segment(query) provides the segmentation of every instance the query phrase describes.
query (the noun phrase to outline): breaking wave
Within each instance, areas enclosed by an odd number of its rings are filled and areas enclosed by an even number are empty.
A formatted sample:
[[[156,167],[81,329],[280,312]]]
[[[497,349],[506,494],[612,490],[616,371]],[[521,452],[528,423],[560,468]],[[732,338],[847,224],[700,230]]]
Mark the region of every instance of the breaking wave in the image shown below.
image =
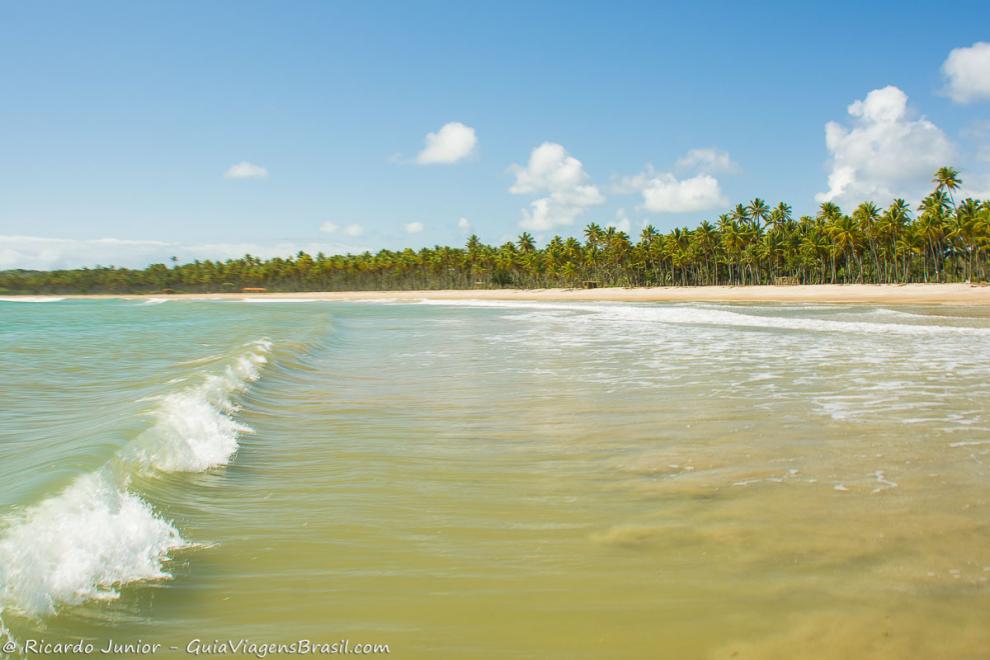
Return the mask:
[[[960,334],[990,337],[990,329],[986,328],[933,324],[857,321],[785,316],[754,315],[710,307],[665,305],[610,303],[602,304],[461,300],[423,300],[418,304],[480,307],[548,311],[552,310],[591,314],[606,320],[653,322],[657,323],[777,329],[821,332],[870,333],[913,335]],[[919,321],[938,317],[919,317]],[[916,317],[905,313],[905,319]]]
[[[58,606],[79,604],[90,599],[115,599],[120,586],[134,581],[162,579],[170,576],[163,568],[169,552],[187,545],[173,525],[157,515],[149,505],[139,497],[116,486],[104,472],[82,475],[60,493],[11,518],[0,540],[0,602],[2,606],[31,616],[55,613]]]
[[[260,367],[266,363],[271,344],[267,339],[251,343],[247,351],[240,356],[220,374],[208,374],[202,383],[164,397],[153,413],[156,423],[137,438],[125,458],[136,461],[142,468],[167,472],[198,472],[227,463],[238,447],[237,439],[240,433],[251,432],[250,428],[237,422],[231,415],[238,410],[231,397],[242,391],[260,376]]]
[[[0,617],[5,611],[31,617],[53,614],[60,608],[94,600],[111,600],[118,597],[122,586],[135,582],[171,578],[166,566],[174,551],[190,547],[174,524],[128,487],[134,473],[177,472],[201,472],[227,463],[237,448],[237,434],[250,430],[231,416],[238,409],[232,398],[259,377],[272,345],[265,339],[250,343],[218,373],[204,373],[201,383],[163,397],[153,412],[155,423],[101,469],[78,477],[60,492],[0,520]],[[0,631],[7,630],[0,618]]]

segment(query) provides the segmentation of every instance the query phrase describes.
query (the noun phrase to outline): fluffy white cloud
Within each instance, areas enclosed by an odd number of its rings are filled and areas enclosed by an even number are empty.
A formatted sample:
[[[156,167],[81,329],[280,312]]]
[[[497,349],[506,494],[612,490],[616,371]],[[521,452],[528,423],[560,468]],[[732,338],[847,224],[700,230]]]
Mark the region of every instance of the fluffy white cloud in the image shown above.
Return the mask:
[[[739,169],[738,165],[732,160],[728,152],[712,148],[691,149],[677,161],[676,168],[682,171],[691,171],[710,174],[719,173],[737,173]]]
[[[428,133],[425,138],[425,147],[417,154],[416,162],[420,164],[445,164],[454,163],[468,157],[476,149],[477,139],[474,129],[460,122],[449,122],[441,127],[436,133]]]
[[[945,93],[958,103],[968,103],[974,101],[990,99],[990,42],[978,42],[969,47],[957,48],[951,51],[942,66],[942,71],[947,81]]]
[[[616,217],[614,222],[609,223],[606,225],[628,234],[631,229],[631,222],[624,208],[619,208],[616,213]]]
[[[585,209],[576,207],[556,204],[551,198],[540,198],[531,202],[529,208],[522,209],[521,213],[520,226],[525,229],[535,231],[547,231],[559,226],[572,224],[576,218]]]
[[[588,207],[603,203],[605,199],[597,187],[591,182],[580,161],[569,155],[563,145],[546,142],[532,150],[527,166],[513,165],[509,170],[515,174],[515,181],[509,190],[514,194],[541,194],[546,195],[531,202],[529,209],[523,209],[520,224],[523,228],[536,231],[545,231],[561,225],[568,225]]]
[[[465,217],[460,217],[457,223],[458,229],[465,233],[471,230],[471,224],[469,220]]]
[[[413,222],[404,225],[405,231],[410,234],[421,233],[424,229],[423,223],[419,222]]]
[[[242,161],[233,165],[224,173],[224,177],[228,179],[240,179],[263,178],[267,178],[268,172],[266,168],[246,161]]]
[[[693,177],[681,180],[669,173],[661,173],[650,179],[642,190],[644,209],[656,213],[680,213],[702,211],[724,206],[728,203],[721,190],[718,180],[708,174],[700,174]]]
[[[327,254],[356,253],[364,251],[364,247],[335,243],[278,241],[270,243],[213,243],[187,244],[175,242],[150,240],[129,240],[113,238],[89,239],[69,239],[14,235],[0,235],[0,269],[24,268],[41,270],[102,265],[140,268],[152,263],[167,263],[174,254],[182,262],[198,259],[222,260],[240,257],[247,253],[264,258],[292,256],[302,249],[311,254],[322,252]]]
[[[515,194],[524,194],[550,192],[559,202],[580,205],[600,204],[604,199],[595,185],[588,182],[589,178],[580,161],[569,155],[563,146],[555,143],[546,142],[532,150],[527,166],[513,165],[510,169],[516,174],[516,180],[509,190]]]
[[[831,171],[828,178],[829,190],[815,195],[818,202],[833,201],[842,204],[856,203],[870,199],[882,203],[894,197],[904,197],[912,201],[918,199],[927,187],[933,172],[940,166],[950,164],[955,154],[952,144],[940,128],[924,117],[914,118],[909,110],[907,95],[897,87],[889,86],[869,92],[865,99],[854,101],[847,109],[853,124],[848,127],[829,121],[825,128],[827,148],[831,156]]]
[[[364,227],[358,224],[350,224],[344,228],[344,232],[347,236],[354,237],[361,236],[364,232]]]
[[[734,173],[739,171],[738,165],[732,160],[728,152],[712,148],[698,148],[689,151],[677,160],[674,169],[694,174],[683,179],[670,172],[659,172],[648,162],[643,171],[637,174],[619,177],[613,176],[611,189],[618,194],[641,193],[643,200],[642,209],[656,213],[685,213],[709,210],[724,206],[728,203],[721,189],[720,182],[713,174],[719,172]]]
[[[320,231],[327,233],[332,234],[337,232],[339,228],[335,223],[327,221],[328,222],[323,222],[320,226]]]
[[[643,198],[642,209],[656,213],[683,213],[710,210],[728,204],[727,200],[722,193],[719,181],[709,173],[701,173],[689,178],[680,179],[670,172],[658,172],[648,163],[642,173],[613,179],[612,190],[618,193],[627,194],[637,192],[641,193]]]

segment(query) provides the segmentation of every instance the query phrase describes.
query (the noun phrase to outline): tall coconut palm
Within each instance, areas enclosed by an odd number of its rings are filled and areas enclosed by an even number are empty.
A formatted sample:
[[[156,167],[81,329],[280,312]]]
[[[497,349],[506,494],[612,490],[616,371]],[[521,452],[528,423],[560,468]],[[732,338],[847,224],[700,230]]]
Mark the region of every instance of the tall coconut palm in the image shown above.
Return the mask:
[[[759,225],[764,222],[770,213],[770,209],[766,202],[760,198],[754,198],[747,207],[749,215],[753,222]]]
[[[931,181],[936,184],[936,191],[941,191],[946,192],[951,203],[952,200],[952,193],[959,188],[962,182],[959,176],[959,171],[952,167],[947,166],[943,166],[936,171]]]
[[[862,240],[862,234],[856,221],[849,216],[843,214],[833,220],[830,226],[829,233],[832,239],[835,257],[844,258],[846,267],[846,281],[850,276],[851,262],[859,262],[859,274],[858,279],[862,279],[862,265],[859,250]],[[835,277],[835,265],[833,265],[833,281]]]
[[[792,218],[792,211],[791,206],[781,201],[770,213],[768,217],[768,222],[773,229],[778,229],[788,223]]]
[[[748,206],[741,204],[737,204],[735,208],[730,213],[731,219],[741,224],[751,222],[751,217]]]
[[[820,204],[817,218],[826,222],[833,221],[839,218],[842,214],[840,207],[832,201],[827,201]]]
[[[802,282],[849,281],[900,282],[976,280],[990,276],[990,200],[954,199],[962,184],[957,170],[946,166],[934,174],[935,190],[921,202],[915,218],[908,203],[898,198],[882,211],[871,201],[858,205],[849,217],[833,202],[822,203],[815,215],[792,219],[790,207],[782,202],[770,210],[759,197],[720,215],[715,223],[704,221],[692,229],[680,227],[661,236],[654,227],[645,227],[634,247],[624,232],[590,223],[584,231],[585,244],[577,236],[552,237],[542,249],[528,232],[502,245],[486,245],[473,234],[462,248],[441,246],[351,254],[297,253],[293,256],[264,259],[248,254],[238,259],[159,263],[140,270],[105,267],[50,272],[0,271],[0,291],[20,293],[137,292],[171,289],[201,292],[260,285],[275,290],[313,290],[406,289],[473,286],[477,281],[493,286],[568,286],[580,279],[598,279],[604,284],[759,284],[781,275],[796,276]]]
[[[946,221],[950,206],[948,194],[942,190],[937,189],[923,199],[919,207],[919,215],[916,230],[927,246],[933,268],[935,272],[935,281],[941,281],[943,274],[942,263],[944,259],[943,248],[943,241],[946,231]],[[926,280],[927,282],[927,258],[925,262]]]
[[[860,204],[853,212],[853,220],[857,223],[863,240],[872,258],[872,264],[875,273],[879,273],[881,269],[879,258],[879,249],[877,227],[877,222],[880,216],[880,209],[875,203],[868,201]]]
[[[527,232],[523,232],[517,239],[517,244],[520,252],[527,253],[533,252],[535,249],[535,240],[533,236]]]

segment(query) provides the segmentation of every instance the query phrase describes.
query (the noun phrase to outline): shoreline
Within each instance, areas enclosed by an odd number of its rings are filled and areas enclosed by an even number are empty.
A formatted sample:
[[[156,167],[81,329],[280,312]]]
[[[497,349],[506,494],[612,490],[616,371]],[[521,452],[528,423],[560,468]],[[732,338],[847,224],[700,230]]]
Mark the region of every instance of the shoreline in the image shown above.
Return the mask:
[[[24,298],[103,299],[244,300],[286,299],[334,301],[395,301],[452,300],[579,302],[615,302],[822,303],[857,303],[990,306],[990,287],[955,282],[951,284],[914,284],[892,285],[857,284],[734,286],[568,289],[488,289],[320,292],[127,294],[103,294],[25,295]],[[22,296],[3,296],[4,299],[15,299]]]

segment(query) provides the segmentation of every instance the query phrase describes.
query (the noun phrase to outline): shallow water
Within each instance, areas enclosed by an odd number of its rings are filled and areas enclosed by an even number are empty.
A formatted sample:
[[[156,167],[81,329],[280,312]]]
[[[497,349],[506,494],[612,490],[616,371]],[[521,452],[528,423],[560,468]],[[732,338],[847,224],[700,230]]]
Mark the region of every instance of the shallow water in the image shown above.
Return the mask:
[[[805,305],[442,303],[428,304],[51,301],[0,302],[0,637],[60,641],[153,640],[182,650],[190,640],[386,642],[395,657],[629,658],[986,658],[990,637],[990,320],[981,309]]]

